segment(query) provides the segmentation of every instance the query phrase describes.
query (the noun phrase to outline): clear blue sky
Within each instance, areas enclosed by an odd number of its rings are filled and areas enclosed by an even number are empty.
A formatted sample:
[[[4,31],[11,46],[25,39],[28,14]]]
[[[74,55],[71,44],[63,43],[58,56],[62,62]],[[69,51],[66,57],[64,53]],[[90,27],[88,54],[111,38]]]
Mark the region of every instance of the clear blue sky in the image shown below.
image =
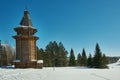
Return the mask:
[[[14,28],[18,26],[19,26],[20,20],[22,19],[23,13],[25,9],[25,5],[27,4],[31,19],[34,26],[34,27],[38,29],[38,31],[36,35],[40,37],[41,38],[37,41],[37,45],[42,48],[46,48],[44,47],[51,41],[53,41],[62,42],[67,50],[70,51],[71,48],[73,48],[76,54],[81,53],[83,48],[85,48],[87,54],[91,53],[94,54],[95,48],[96,43],[98,42],[100,46],[102,52],[109,56],[120,56],[120,0],[0,0],[0,38],[2,41],[2,43],[9,42],[12,47],[16,46],[15,45],[15,41],[11,36],[17,35],[16,34],[13,29]]]

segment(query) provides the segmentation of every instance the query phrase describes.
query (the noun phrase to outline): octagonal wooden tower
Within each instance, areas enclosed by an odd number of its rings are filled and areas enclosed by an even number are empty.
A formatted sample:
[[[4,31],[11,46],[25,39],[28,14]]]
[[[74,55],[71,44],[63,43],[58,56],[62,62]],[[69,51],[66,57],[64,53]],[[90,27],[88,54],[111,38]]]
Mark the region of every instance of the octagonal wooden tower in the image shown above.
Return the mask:
[[[31,21],[29,15],[29,13],[26,9],[24,12],[24,15],[20,23],[20,26],[13,29],[17,32],[17,35],[13,36],[13,37],[16,41],[16,54],[15,67],[18,68],[36,68],[37,66],[37,61],[36,46],[36,42],[39,38],[33,35],[37,32],[37,29],[34,28]]]

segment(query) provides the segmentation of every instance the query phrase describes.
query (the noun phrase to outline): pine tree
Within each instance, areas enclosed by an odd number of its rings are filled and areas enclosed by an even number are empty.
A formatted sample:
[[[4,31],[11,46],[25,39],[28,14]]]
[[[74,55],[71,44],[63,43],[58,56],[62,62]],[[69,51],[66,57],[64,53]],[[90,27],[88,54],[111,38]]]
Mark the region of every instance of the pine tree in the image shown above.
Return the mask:
[[[68,53],[65,49],[62,43],[60,41],[59,46],[58,58],[59,62],[58,60],[59,65],[57,66],[66,66],[67,62],[67,55]]]
[[[77,57],[77,65],[80,66],[81,66],[81,59],[82,57],[80,53],[79,53]]]
[[[58,67],[57,66],[59,67],[62,66],[66,66],[67,62],[67,54],[68,54],[63,45],[60,41],[59,45],[55,40],[54,42],[50,42],[46,47],[44,57],[46,58],[45,61],[45,65],[48,66],[52,66],[50,67],[54,66]]]
[[[87,58],[86,53],[84,48],[83,48],[81,61],[81,65],[83,66],[87,66]]]
[[[98,42],[96,45],[94,58],[93,59],[93,66],[96,68],[102,68],[102,55]]]
[[[92,66],[93,68],[93,62],[92,55],[90,53],[89,56],[87,60],[87,66],[91,68]]]
[[[58,58],[59,52],[59,47],[57,42],[55,41],[54,41],[52,46],[52,50],[53,56],[51,56],[52,58],[52,62],[53,64],[51,65],[55,66],[59,66],[59,56]]]
[[[75,66],[76,64],[74,53],[73,49],[71,49],[70,53],[69,62],[69,66]]]
[[[53,42],[50,42],[46,47],[45,52],[46,59],[45,63],[46,61],[45,65],[51,67],[52,67],[54,63],[53,59],[54,60],[53,47]]]

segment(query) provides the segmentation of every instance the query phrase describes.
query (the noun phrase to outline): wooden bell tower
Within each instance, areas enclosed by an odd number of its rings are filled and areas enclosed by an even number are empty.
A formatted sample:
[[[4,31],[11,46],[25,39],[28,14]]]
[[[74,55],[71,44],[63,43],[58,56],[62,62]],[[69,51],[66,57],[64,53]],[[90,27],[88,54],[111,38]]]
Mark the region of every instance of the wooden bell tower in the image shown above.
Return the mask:
[[[37,60],[36,47],[36,42],[39,38],[36,36],[33,35],[37,32],[37,29],[34,28],[31,21],[29,15],[29,13],[26,9],[24,12],[24,15],[20,23],[20,26],[19,26],[15,28],[14,29],[17,34],[14,36],[13,37],[16,41],[16,56],[15,67],[20,68],[35,68],[37,64],[36,65]]]

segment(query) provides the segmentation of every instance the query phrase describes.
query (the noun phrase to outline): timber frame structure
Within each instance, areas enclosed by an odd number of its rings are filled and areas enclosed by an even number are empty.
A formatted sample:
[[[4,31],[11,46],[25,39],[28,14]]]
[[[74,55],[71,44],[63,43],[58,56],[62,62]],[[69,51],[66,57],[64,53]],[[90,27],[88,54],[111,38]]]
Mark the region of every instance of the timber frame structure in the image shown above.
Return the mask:
[[[15,67],[18,68],[37,68],[37,55],[36,46],[36,42],[39,38],[36,36],[33,35],[37,32],[37,29],[34,28],[31,21],[29,15],[29,13],[26,9],[24,12],[24,15],[20,23],[20,26],[19,26],[15,28],[14,29],[17,34],[18,35],[13,36],[13,37],[16,41],[16,60],[14,61],[15,63]]]

